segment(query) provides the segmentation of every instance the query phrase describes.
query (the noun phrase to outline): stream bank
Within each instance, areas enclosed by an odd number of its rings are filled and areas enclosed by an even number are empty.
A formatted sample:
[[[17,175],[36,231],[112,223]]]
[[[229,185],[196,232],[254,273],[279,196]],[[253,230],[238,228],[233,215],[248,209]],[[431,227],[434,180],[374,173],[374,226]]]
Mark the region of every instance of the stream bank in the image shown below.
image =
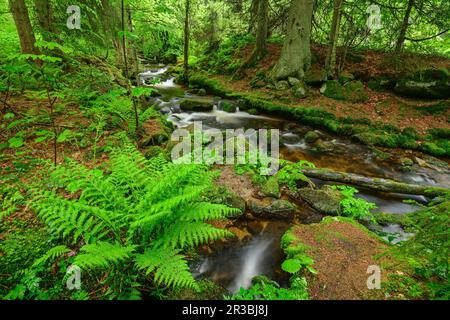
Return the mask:
[[[266,114],[249,110],[248,102],[223,92],[226,98],[205,95],[199,89],[196,96],[192,91],[175,84],[173,75],[167,74],[168,68],[159,66],[141,74],[142,83],[158,88],[159,95],[148,99],[148,103],[167,116],[168,120],[177,128],[188,128],[195,121],[202,121],[204,129],[213,128],[221,130],[232,128],[256,129],[265,128],[279,129],[281,133],[281,156],[290,161],[308,160],[319,166],[345,172],[429,186],[448,188],[450,184],[450,171],[446,162],[425,155],[420,152],[391,149],[381,151],[344,136],[333,134],[309,125],[323,122],[328,123],[325,117],[310,116],[314,111],[305,111],[297,112],[305,122],[280,108]],[[193,273],[200,279],[207,278],[225,287],[230,292],[236,292],[241,287],[247,288],[255,275],[265,274],[286,287],[288,275],[280,270],[280,265],[285,256],[280,247],[280,238],[293,225],[301,225],[321,222],[323,215],[302,202],[295,202],[295,208],[286,219],[260,217],[253,207],[255,199],[264,203],[265,207],[278,200],[278,196],[262,196],[252,185],[250,178],[236,175],[232,170],[224,168],[229,177],[222,180],[222,185],[244,200],[245,215],[226,223],[225,227],[237,235],[237,239],[216,244],[200,250],[200,257],[192,267]],[[402,215],[419,210],[420,206],[403,202],[403,200],[413,200],[425,204],[430,200],[422,197],[365,190],[361,190],[358,196],[376,203],[379,208],[375,211]],[[402,241],[411,236],[396,223],[387,223],[384,227],[373,229],[388,240],[390,232],[396,235],[394,242]],[[325,181],[315,180],[316,185],[327,185]],[[160,79],[159,83],[155,85],[151,84],[153,79]]]

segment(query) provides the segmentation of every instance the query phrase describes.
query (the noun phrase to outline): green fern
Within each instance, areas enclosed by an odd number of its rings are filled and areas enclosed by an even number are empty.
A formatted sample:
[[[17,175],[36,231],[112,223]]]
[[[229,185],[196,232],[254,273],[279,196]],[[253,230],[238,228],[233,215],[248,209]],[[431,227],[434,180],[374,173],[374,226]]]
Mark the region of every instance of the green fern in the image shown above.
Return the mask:
[[[73,243],[85,243],[74,260],[75,264],[86,270],[120,270],[126,266],[127,270],[135,274],[141,271],[147,276],[152,276],[157,285],[198,288],[182,253],[184,249],[203,244],[228,236],[232,236],[231,232],[213,227],[208,221],[225,218],[237,214],[239,210],[222,205],[209,203],[205,197],[205,192],[212,187],[212,175],[203,165],[181,165],[170,163],[162,155],[148,160],[132,145],[128,144],[124,148],[112,151],[107,174],[99,170],[85,168],[73,161],[68,161],[67,165],[56,168],[52,174],[49,185],[58,186],[54,190],[32,189],[32,198],[30,205],[54,234]]]

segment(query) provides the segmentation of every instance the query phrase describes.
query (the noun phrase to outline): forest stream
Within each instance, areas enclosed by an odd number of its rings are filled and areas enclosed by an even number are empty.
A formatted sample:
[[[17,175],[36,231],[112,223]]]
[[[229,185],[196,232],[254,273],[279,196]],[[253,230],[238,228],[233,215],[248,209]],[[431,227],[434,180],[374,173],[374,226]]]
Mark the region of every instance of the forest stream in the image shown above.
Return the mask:
[[[335,136],[320,130],[284,119],[263,115],[252,115],[237,108],[235,112],[222,111],[223,100],[217,97],[192,95],[183,87],[174,83],[174,78],[167,74],[168,67],[161,65],[148,65],[148,71],[141,73],[142,84],[156,87],[160,95],[148,101],[163,113],[167,114],[169,120],[178,128],[188,127],[195,121],[202,121],[204,129],[215,128],[222,130],[242,128],[247,129],[271,128],[280,130],[280,154],[282,158],[293,161],[308,160],[320,168],[327,168],[343,172],[360,174],[366,176],[392,179],[401,182],[434,186],[450,187],[450,171],[445,168],[435,168],[419,167],[410,172],[405,172],[399,160],[404,156],[405,150],[388,150],[393,156],[386,161],[379,157],[374,149],[353,141],[348,138]],[[207,278],[221,284],[231,292],[237,292],[241,287],[248,288],[251,284],[251,279],[255,276],[263,274],[283,285],[288,285],[288,275],[280,270],[280,265],[285,257],[280,247],[280,240],[283,234],[291,225],[291,221],[279,220],[268,220],[258,222],[261,228],[253,228],[252,237],[244,241],[229,241],[224,244],[214,245],[211,253],[205,254],[191,266],[194,275],[198,278]],[[403,214],[416,211],[421,207],[417,204],[426,204],[430,199],[420,196],[375,192],[361,189],[357,196],[377,204],[375,211],[398,214]],[[406,232],[397,224],[389,224],[382,226],[368,226],[386,239],[390,236],[393,244],[409,238],[412,234]],[[180,101],[185,98],[214,101],[214,109],[210,112],[185,112],[180,107]],[[320,136],[320,148],[314,147],[303,139],[305,133],[313,130]],[[319,223],[323,216],[306,208],[308,218],[299,217],[300,223]],[[246,225],[247,221],[237,221],[235,225]],[[322,181],[313,180],[317,185],[326,184]],[[412,199],[415,203],[403,202]],[[152,84],[156,78],[157,85]]]

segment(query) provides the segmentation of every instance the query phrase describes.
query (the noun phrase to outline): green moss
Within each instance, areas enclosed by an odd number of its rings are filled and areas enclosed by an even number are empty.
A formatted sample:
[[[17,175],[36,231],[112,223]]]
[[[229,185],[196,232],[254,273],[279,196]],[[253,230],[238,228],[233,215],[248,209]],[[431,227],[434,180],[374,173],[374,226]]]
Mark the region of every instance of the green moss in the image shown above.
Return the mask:
[[[424,142],[421,146],[421,150],[422,150],[425,152],[435,156],[442,156],[446,154],[446,150],[438,146],[434,143],[430,142]]]
[[[402,131],[398,127],[391,125],[387,125],[381,122],[377,123],[372,123],[368,118],[357,118],[347,117],[338,119],[334,114],[316,108],[300,107],[291,107],[278,104],[268,101],[266,96],[250,93],[231,92],[225,89],[216,81],[208,78],[204,75],[197,74],[193,74],[190,81],[195,83],[222,97],[230,98],[240,100],[242,109],[246,109],[252,114],[264,113],[276,116],[295,120],[302,124],[324,129],[334,133],[351,136],[362,143],[375,146],[394,148],[398,147],[410,149],[418,149],[426,153],[436,156],[450,155],[450,145],[448,141],[448,129],[437,129],[431,131],[426,143],[420,145],[419,141],[424,139],[424,137],[420,137],[414,128],[407,128]],[[344,88],[336,81],[331,84],[340,92],[339,87]],[[361,84],[355,85],[362,90]]]
[[[345,99],[344,95],[344,91],[342,85],[336,80],[330,80],[325,83],[321,90],[322,94],[327,97],[337,100],[343,100]]]
[[[308,131],[304,137],[305,141],[309,143],[312,143],[318,140],[319,139],[319,135],[314,131],[309,131],[309,133]]]

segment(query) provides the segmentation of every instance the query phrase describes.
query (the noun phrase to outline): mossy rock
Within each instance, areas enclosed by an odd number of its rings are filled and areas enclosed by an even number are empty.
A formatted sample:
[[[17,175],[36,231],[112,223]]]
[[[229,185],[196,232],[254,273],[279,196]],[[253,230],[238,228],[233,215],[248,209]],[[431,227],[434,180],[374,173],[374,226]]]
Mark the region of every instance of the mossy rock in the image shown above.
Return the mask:
[[[304,188],[297,190],[296,194],[310,205],[315,209],[325,214],[336,216],[341,214],[340,202],[345,198],[339,190],[335,190],[325,185],[322,189],[318,190],[308,188]]]
[[[317,141],[320,138],[318,134],[314,131],[310,131],[305,134],[304,139],[307,143],[313,143]]]
[[[327,76],[325,70],[321,69],[319,70],[310,70],[306,73],[304,81],[307,85],[314,86],[321,86],[326,80]]]
[[[284,91],[289,89],[290,87],[289,83],[287,82],[289,81],[281,80],[283,81],[278,81],[275,86],[276,88],[276,90],[280,91]]]
[[[301,84],[301,82],[298,78],[292,77],[288,77],[288,83],[293,87],[297,86]]]
[[[412,97],[420,98],[443,99],[450,97],[450,81],[440,82],[436,81],[428,82],[406,81],[401,81],[397,83],[395,88],[395,92],[404,95]]]
[[[251,115],[258,115],[260,114],[259,110],[255,108],[250,108],[252,109],[248,109],[247,112]]]
[[[394,89],[395,92],[404,95],[419,98],[441,99],[450,98],[450,72],[444,68],[442,69],[429,69],[418,72],[397,82],[397,84]]]
[[[274,200],[270,205],[265,207],[263,210],[263,216],[270,219],[288,219],[292,218],[294,213],[295,213],[296,207],[295,205],[290,202],[286,200]]]
[[[270,176],[260,188],[261,193],[265,196],[269,197],[278,198],[280,197],[280,190],[278,181],[276,177]]]
[[[220,101],[219,104],[219,109],[220,109],[226,112],[233,113],[237,111],[237,105],[234,103],[230,101]]]
[[[360,81],[349,81],[351,82],[347,82],[344,86],[344,94],[345,100],[356,103],[366,102],[368,100],[368,96],[365,88],[362,82]]]
[[[324,96],[337,100],[343,100],[345,99],[344,94],[344,90],[341,84],[336,80],[330,80],[323,84],[323,85],[320,90],[320,91]]]
[[[349,73],[344,73],[340,75],[339,79],[339,83],[341,83],[343,85],[347,83],[348,82],[355,80],[355,78],[353,74]]]
[[[189,111],[193,111],[208,112],[213,110],[214,106],[214,105],[213,101],[205,99],[185,98],[180,102],[180,106],[182,110]]]
[[[207,94],[206,90],[202,88],[198,90],[197,94],[200,96],[206,96]]]
[[[293,96],[297,98],[302,99],[306,98],[307,94],[307,89],[305,85],[300,82],[299,83],[294,86],[293,85],[292,92]]]

